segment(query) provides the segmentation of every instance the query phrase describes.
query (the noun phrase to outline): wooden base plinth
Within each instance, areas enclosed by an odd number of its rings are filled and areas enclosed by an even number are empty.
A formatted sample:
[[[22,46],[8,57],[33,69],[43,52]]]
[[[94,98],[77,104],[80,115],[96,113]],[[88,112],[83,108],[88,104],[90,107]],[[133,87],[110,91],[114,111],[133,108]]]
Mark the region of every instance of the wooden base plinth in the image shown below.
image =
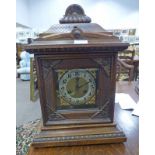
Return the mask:
[[[104,125],[100,124],[96,124],[92,125],[81,125],[62,127],[43,127],[41,132],[39,133],[41,134],[36,135],[31,145],[35,147],[45,147],[64,146],[85,145],[96,144],[116,143],[124,142],[126,141],[126,137],[124,133],[117,128],[115,124],[110,124]]]

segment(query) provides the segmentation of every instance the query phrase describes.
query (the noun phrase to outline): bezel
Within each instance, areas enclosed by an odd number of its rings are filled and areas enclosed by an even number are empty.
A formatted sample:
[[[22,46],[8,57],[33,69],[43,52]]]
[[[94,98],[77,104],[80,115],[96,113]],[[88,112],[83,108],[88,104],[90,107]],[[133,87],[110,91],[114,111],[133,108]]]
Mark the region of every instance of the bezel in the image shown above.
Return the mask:
[[[81,104],[87,104],[88,102],[95,94],[96,87],[95,78],[88,70],[89,69],[72,69],[68,71],[64,73],[64,74],[61,78],[59,82],[59,91],[60,97],[61,97],[67,102],[70,104],[76,105]],[[85,94],[84,96],[77,98],[74,97],[69,94],[67,90],[67,85],[69,81],[77,77],[82,78],[88,82],[89,82],[88,85],[88,90]],[[64,81],[65,79],[65,83]],[[68,76],[69,75],[71,76]],[[69,77],[71,78],[68,78]]]

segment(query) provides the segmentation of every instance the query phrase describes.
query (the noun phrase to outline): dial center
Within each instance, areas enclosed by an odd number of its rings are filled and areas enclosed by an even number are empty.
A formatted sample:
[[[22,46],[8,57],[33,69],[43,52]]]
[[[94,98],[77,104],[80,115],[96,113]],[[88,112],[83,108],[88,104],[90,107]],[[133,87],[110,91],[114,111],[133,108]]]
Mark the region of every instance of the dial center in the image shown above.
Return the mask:
[[[87,82],[84,78],[80,77],[77,77],[70,79],[67,84],[66,89],[67,87],[67,91],[70,96],[74,98],[78,98],[82,97],[87,93],[88,89],[88,80]]]

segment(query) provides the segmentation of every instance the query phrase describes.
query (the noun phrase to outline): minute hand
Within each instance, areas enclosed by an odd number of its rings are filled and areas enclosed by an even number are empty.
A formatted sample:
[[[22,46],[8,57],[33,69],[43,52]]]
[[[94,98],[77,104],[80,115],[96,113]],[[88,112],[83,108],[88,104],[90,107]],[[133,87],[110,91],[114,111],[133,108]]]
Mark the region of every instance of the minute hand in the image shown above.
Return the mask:
[[[79,88],[80,88],[88,84],[90,82],[87,82],[83,84],[78,87]]]

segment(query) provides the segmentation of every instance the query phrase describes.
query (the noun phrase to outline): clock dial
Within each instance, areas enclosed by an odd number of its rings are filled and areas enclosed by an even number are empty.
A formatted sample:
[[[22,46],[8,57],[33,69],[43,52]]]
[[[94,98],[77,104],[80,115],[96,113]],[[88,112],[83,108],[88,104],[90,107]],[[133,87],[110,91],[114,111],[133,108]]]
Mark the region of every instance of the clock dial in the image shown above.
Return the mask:
[[[96,104],[93,101],[95,97],[96,91],[96,74],[92,75],[93,71],[88,71],[91,69],[73,69],[65,72],[61,76],[58,83],[59,95],[61,99],[62,100],[71,105],[91,104],[90,103],[90,102]]]

